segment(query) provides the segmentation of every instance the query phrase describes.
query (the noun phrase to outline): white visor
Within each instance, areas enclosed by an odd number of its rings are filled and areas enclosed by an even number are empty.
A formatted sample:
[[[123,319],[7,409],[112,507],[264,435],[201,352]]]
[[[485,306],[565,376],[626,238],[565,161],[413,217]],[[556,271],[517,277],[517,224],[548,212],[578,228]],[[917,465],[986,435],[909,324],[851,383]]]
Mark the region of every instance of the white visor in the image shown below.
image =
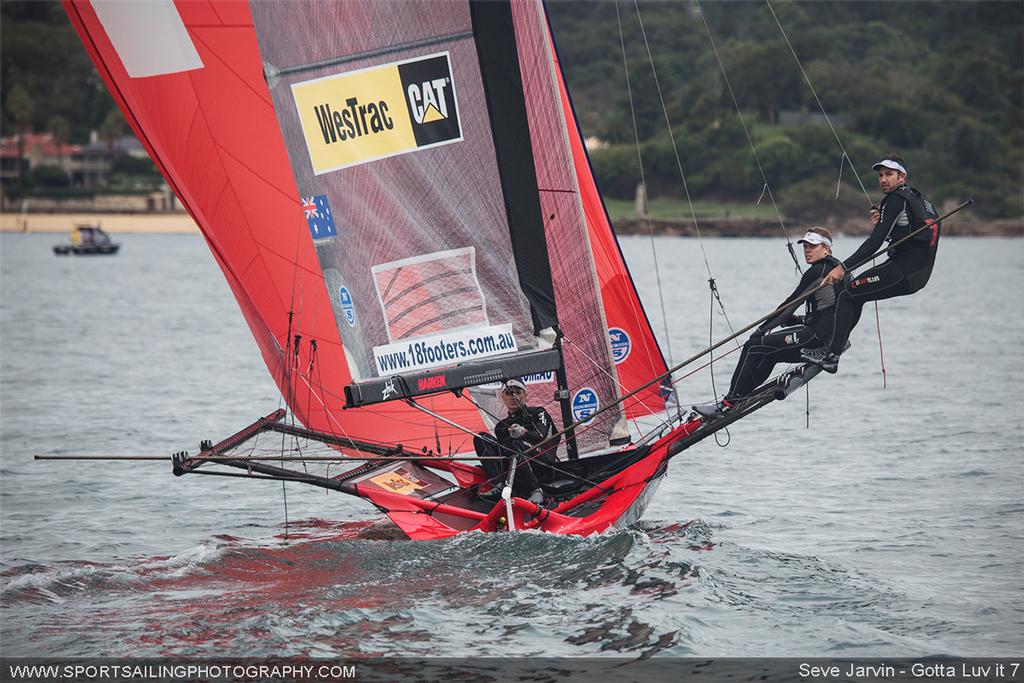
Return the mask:
[[[807,232],[797,243],[823,244],[831,247],[833,243],[829,239],[817,233],[811,232]]]
[[[898,171],[906,175],[907,173],[906,169],[899,163],[890,159],[883,159],[872,166],[872,170],[877,170],[882,167]]]
[[[506,393],[511,393],[514,391],[519,391],[526,392],[526,385],[520,379],[509,379],[502,385],[502,391]]]

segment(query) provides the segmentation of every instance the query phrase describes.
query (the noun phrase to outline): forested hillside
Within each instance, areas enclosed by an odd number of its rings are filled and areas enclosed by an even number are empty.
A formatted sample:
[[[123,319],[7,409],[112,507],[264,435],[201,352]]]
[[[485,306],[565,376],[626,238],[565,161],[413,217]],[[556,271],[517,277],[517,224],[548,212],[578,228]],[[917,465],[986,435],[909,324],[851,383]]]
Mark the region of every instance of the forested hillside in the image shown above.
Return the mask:
[[[693,199],[754,203],[764,184],[707,32],[709,27],[769,184],[789,216],[862,213],[867,203],[847,164],[840,198],[834,199],[843,155],[785,39],[790,42],[866,186],[878,196],[869,164],[890,150],[906,156],[913,182],[938,201],[975,197],[982,215],[1020,217],[1024,209],[1024,2],[773,2],[643,2],[634,2],[550,2],[549,15],[584,134],[609,143],[592,154],[602,188],[608,197],[632,198],[639,173],[633,123],[634,112],[651,196],[682,197],[681,164]],[[90,130],[111,130],[124,126],[58,3],[5,1],[1,5],[3,134],[19,130],[64,130],[70,142],[85,142]],[[677,163],[659,98],[659,85],[679,154]],[[629,69],[629,89],[624,71],[623,44]],[[647,44],[658,75],[652,73]]]
[[[62,119],[67,125],[67,142],[85,143],[91,130],[100,130],[105,124],[128,130],[120,116],[110,114],[116,108],[73,29],[60,3],[45,1],[4,1],[0,5],[0,81],[2,85],[2,126],[4,135],[11,135],[18,129],[30,128],[34,132],[44,132],[53,125],[55,119]]]
[[[789,213],[811,216],[820,211],[864,210],[865,199],[847,167],[839,202],[834,199],[843,154],[786,41],[787,37],[869,191],[878,192],[869,165],[887,151],[899,152],[907,159],[912,181],[938,201],[976,197],[979,213],[1011,217],[1022,215],[1024,151],[1024,4],[1017,2],[774,2],[770,7],[763,2],[641,2],[638,9],[632,2],[558,2],[548,5],[557,43],[584,132],[610,142],[611,147],[592,153],[604,190],[609,196],[632,197],[637,171],[637,158],[623,58],[623,43],[651,195],[682,195],[682,186],[659,98],[660,85],[689,188],[694,197],[756,200],[764,186],[708,35],[709,28],[769,182]],[[796,118],[799,111],[817,116],[819,123],[780,125],[780,118]],[[643,34],[658,74],[656,83]]]

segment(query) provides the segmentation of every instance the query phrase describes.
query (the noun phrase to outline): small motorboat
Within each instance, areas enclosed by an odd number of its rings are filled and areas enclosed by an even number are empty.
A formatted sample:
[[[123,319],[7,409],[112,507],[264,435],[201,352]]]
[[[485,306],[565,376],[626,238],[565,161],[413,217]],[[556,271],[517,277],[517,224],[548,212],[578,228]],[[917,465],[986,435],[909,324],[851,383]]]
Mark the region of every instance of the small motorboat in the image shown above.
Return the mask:
[[[111,241],[109,235],[98,225],[78,224],[71,230],[71,244],[54,245],[54,254],[61,255],[113,255],[119,251],[120,245]]]

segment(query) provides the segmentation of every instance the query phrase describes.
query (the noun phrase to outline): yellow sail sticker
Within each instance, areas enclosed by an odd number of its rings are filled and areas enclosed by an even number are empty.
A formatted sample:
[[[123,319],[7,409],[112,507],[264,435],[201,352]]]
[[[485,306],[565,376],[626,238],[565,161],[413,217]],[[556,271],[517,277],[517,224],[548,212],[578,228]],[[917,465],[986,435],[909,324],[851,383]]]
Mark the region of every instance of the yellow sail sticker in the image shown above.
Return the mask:
[[[462,135],[454,84],[448,52],[445,52],[292,84],[292,91],[313,171],[317,175],[416,150],[461,141]]]
[[[403,495],[407,495],[424,487],[418,483],[396,471],[379,474],[369,480],[387,491]]]

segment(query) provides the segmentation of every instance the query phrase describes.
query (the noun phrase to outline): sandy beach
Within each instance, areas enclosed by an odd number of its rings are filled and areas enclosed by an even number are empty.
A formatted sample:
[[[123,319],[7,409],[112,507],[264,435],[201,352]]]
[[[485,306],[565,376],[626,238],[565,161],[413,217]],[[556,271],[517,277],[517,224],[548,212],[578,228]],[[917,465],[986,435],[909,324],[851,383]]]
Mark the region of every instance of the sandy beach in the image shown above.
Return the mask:
[[[198,227],[187,213],[90,214],[86,213],[29,213],[25,215],[7,212],[0,214],[0,232],[33,232],[68,233],[76,223],[99,224],[109,233],[199,233]],[[969,217],[959,217],[946,222],[943,231],[947,235],[998,236],[1024,237],[1024,219],[980,220]],[[700,221],[703,234],[728,237],[753,236],[774,237],[778,235],[778,222],[755,219],[729,219],[707,218]],[[620,219],[615,222],[614,229],[618,235],[647,234],[652,227],[656,235],[695,236],[692,223],[684,220],[654,220],[652,225],[641,219]],[[840,221],[825,224],[834,232],[847,235],[859,235],[868,233],[868,226],[862,221]],[[27,230],[22,226],[27,221]]]
[[[93,225],[97,223],[108,233],[199,233],[198,227],[187,213],[92,214],[82,213],[59,213],[49,214],[29,213],[24,215],[15,213],[1,213],[0,218],[0,232],[43,232],[68,233],[75,224],[82,223]]]

